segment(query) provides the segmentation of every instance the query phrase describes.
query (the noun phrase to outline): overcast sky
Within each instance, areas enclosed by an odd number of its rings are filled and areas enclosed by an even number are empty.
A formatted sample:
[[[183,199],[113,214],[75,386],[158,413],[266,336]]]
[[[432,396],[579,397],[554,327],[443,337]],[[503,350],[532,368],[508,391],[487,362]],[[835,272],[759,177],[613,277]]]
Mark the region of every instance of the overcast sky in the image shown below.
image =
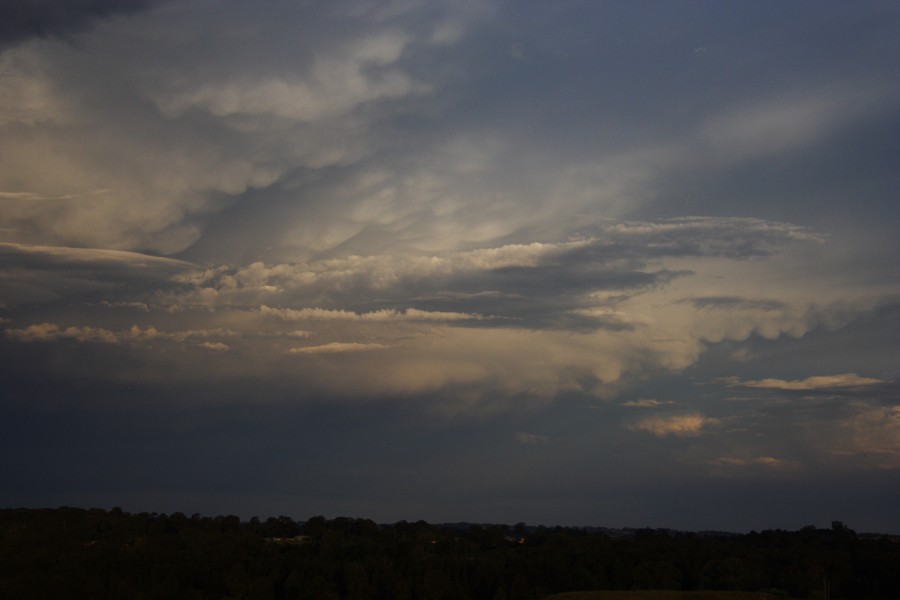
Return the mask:
[[[784,2],[330,2],[189,0],[74,3],[48,0],[0,9],[0,506],[120,506],[129,511],[376,519],[747,530],[843,522],[856,530],[900,533],[900,6],[894,2]]]

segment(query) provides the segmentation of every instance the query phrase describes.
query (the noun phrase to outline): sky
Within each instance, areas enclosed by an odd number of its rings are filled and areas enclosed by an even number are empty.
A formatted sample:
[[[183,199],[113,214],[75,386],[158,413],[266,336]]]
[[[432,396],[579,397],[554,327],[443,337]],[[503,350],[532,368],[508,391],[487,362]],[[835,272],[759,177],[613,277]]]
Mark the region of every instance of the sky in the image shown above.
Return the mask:
[[[900,534],[900,5],[892,1],[745,2],[733,1],[642,2],[163,0],[71,2],[41,0],[0,7],[0,507],[119,506],[128,511],[374,519],[743,531],[844,523],[855,530]]]

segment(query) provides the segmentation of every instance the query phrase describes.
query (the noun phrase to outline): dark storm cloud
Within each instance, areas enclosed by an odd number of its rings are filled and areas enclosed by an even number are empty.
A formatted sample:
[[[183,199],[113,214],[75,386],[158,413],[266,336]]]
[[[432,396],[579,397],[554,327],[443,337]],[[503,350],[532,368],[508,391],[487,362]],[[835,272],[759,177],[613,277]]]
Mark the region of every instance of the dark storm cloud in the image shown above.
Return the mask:
[[[129,14],[170,0],[13,0],[0,5],[0,48],[25,41],[32,37],[64,36],[88,29],[95,21],[121,14]]]
[[[134,300],[136,295],[164,286],[171,275],[195,268],[187,262],[123,251],[54,247],[0,243],[0,305],[10,306],[22,303],[38,303],[66,298],[67,303],[82,301],[88,298],[122,301]]]
[[[0,22],[0,469],[7,477],[0,505],[120,504],[130,510],[351,516],[706,528],[799,527],[817,519],[895,530],[899,447],[897,256],[897,5],[879,2],[821,2],[812,20],[807,6],[730,1],[671,4],[565,2],[235,2],[157,2],[22,3],[18,18],[4,7]]]

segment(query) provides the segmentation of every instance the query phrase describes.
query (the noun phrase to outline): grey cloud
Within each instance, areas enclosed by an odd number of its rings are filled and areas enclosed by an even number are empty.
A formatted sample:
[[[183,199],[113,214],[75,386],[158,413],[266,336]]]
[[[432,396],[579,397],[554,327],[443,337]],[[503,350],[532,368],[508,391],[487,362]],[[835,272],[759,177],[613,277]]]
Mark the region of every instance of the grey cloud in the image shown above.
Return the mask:
[[[182,291],[171,294],[172,304],[253,307],[263,304],[288,308],[337,308],[363,313],[377,309],[402,311],[410,307],[431,311],[490,316],[494,318],[457,323],[475,327],[622,331],[637,326],[629,317],[610,310],[628,299],[691,277],[692,271],[658,268],[666,259],[693,256],[739,260],[769,256],[797,244],[821,243],[821,235],[785,223],[769,223],[756,219],[694,218],[647,222],[610,223],[591,237],[558,244],[516,244],[429,256],[373,256],[268,265],[260,263],[238,267],[225,267],[184,276]]]
[[[128,342],[138,343],[158,341],[172,341],[180,343],[193,339],[218,338],[233,338],[239,336],[237,332],[222,329],[210,330],[191,330],[172,332],[161,331],[151,326],[142,329],[136,325],[125,331],[115,331],[87,326],[71,326],[63,328],[53,323],[40,323],[21,328],[10,328],[5,331],[7,338],[22,342],[50,342],[62,339],[69,339],[81,342],[88,342],[108,344],[116,344]],[[202,345],[210,349],[223,348],[222,344]]]
[[[765,257],[788,245],[822,241],[819,235],[792,225],[752,219],[689,218],[652,222],[613,224],[584,239],[562,243],[514,244],[434,255],[386,255],[360,256],[268,265],[260,262],[237,267],[223,266],[181,276],[185,292],[183,299],[176,295],[172,301],[191,302],[192,289],[211,290],[215,303],[251,306],[280,299],[279,304],[321,302],[323,298],[339,303],[357,302],[362,293],[394,308],[405,308],[401,305],[414,297],[433,310],[448,310],[452,306],[463,307],[466,312],[515,316],[511,313],[495,311],[542,309],[535,299],[542,298],[550,305],[584,308],[577,298],[591,291],[621,292],[623,297],[691,275],[688,271],[652,267],[663,259],[696,256],[735,259]],[[477,307],[496,307],[491,311]]]
[[[843,374],[811,376],[801,380],[787,380],[771,378],[752,381],[737,381],[732,385],[749,388],[794,391],[831,391],[877,385],[887,383],[882,380],[870,377],[862,377],[854,373],[845,373]]]
[[[109,2],[47,6],[46,24],[18,26],[42,37],[0,37],[0,425],[0,471],[8,475],[1,503],[116,502],[119,497],[149,510],[276,512],[302,518],[335,510],[372,518],[506,519],[644,526],[800,527],[815,519],[896,526],[897,467],[898,213],[897,6],[881,2],[820,2],[814,19],[791,3],[658,4],[569,2],[268,2],[195,0],[128,4],[116,19]]]
[[[699,309],[726,310],[758,310],[767,311],[782,310],[788,307],[784,302],[773,300],[743,298],[734,296],[708,296],[710,297],[687,298],[678,302],[689,303]]]
[[[196,267],[190,263],[180,260],[132,252],[114,250],[52,246],[41,246],[7,243],[0,243],[0,268],[19,267],[36,270],[51,268],[73,268],[84,267],[89,269],[104,270],[115,276],[158,274],[162,272],[177,272]]]
[[[523,432],[516,432],[516,439],[518,443],[528,446],[543,445],[547,444],[550,440],[550,437],[538,434]]]
[[[672,401],[662,401],[654,399],[639,399],[637,400],[630,400],[621,404],[621,406],[639,408],[657,408],[663,406],[676,404]]]
[[[343,4],[317,11],[294,3],[273,3],[273,13],[246,2],[218,11],[202,37],[195,26],[208,20],[208,2],[170,3],[133,21],[95,29],[89,43],[72,48],[50,43],[10,50],[5,68],[0,116],[5,138],[19,147],[17,153],[3,152],[0,185],[7,206],[2,223],[16,242],[147,250],[168,254],[183,250],[199,239],[205,220],[254,191],[268,188],[294,172],[352,164],[378,149],[382,139],[375,127],[403,106],[403,97],[426,93],[432,84],[417,80],[404,65],[401,56],[410,44],[441,45],[427,37],[427,30],[440,24],[442,17],[431,10],[422,15],[395,11],[374,22]],[[333,234],[319,224],[325,245],[333,244]],[[43,166],[40,177],[28,175],[39,161]]]
[[[124,251],[24,245],[20,244],[0,243],[0,305],[10,306],[23,303],[46,302],[66,298],[69,303],[79,294],[83,299],[99,297],[107,301],[129,302],[131,295],[139,297],[149,290],[165,284],[170,277],[194,269],[194,265],[183,261]]]
[[[645,431],[657,436],[696,437],[721,424],[719,419],[707,417],[701,413],[695,413],[676,414],[664,416],[655,416],[642,418],[629,425],[630,429],[637,431]]]
[[[76,2],[64,0],[18,0],[0,5],[0,48],[25,41],[32,37],[63,36],[73,34],[88,28],[96,21],[116,15],[136,12],[169,0],[83,0]]]

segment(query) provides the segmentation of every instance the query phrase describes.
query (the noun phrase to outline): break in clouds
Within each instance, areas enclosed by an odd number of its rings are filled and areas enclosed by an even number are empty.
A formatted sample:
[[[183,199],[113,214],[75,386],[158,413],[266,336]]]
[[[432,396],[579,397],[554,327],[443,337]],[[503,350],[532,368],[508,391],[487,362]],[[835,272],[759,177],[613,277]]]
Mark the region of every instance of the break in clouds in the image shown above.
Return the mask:
[[[696,477],[788,477],[840,468],[854,473],[897,469],[900,455],[896,384],[898,299],[895,170],[898,97],[893,8],[873,1],[857,11],[831,3],[812,21],[796,6],[653,5],[527,3],[393,3],[197,2],[92,3],[80,10],[54,3],[27,4],[0,28],[0,344],[13,375],[4,404],[26,406],[25,392],[52,380],[57,404],[72,385],[84,406],[155,406],[157,410],[218,410],[223,406],[348,411],[411,411],[430,423],[494,423],[517,452],[543,453],[547,477],[566,477],[557,466],[621,452],[654,474],[666,460]],[[511,457],[505,493],[529,495],[524,454]]]

